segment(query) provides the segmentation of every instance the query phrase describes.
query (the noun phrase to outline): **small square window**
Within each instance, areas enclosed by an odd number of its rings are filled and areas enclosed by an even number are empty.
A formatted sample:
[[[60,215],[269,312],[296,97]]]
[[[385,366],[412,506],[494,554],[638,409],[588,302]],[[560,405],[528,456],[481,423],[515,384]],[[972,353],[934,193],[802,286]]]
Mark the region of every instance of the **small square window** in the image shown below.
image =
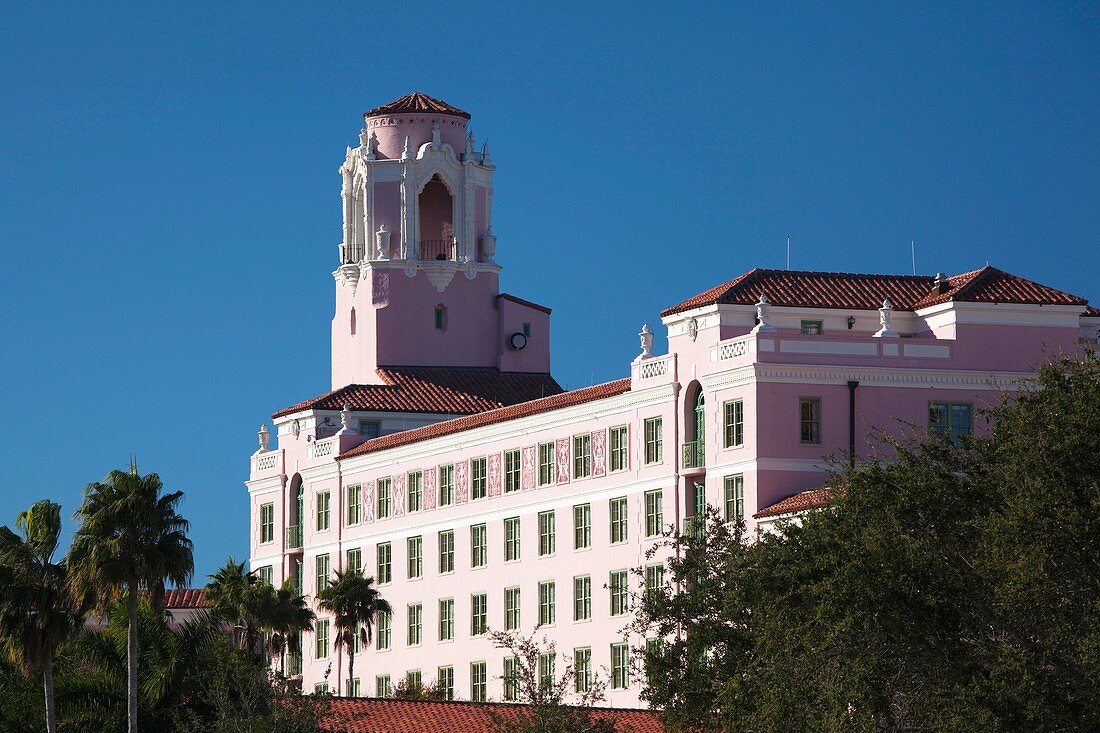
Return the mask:
[[[800,330],[802,335],[821,335],[823,332],[823,322],[820,320],[802,320]]]

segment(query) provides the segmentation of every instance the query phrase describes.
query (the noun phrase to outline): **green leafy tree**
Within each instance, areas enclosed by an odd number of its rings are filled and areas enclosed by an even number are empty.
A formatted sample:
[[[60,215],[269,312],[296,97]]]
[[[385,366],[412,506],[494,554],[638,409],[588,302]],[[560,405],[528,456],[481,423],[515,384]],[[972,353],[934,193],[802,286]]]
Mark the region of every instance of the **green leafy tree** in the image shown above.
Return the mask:
[[[127,728],[130,733],[138,732],[138,676],[139,658],[137,620],[138,597],[142,590],[151,590],[154,608],[161,607],[166,580],[180,587],[188,583],[193,572],[192,542],[185,536],[190,524],[176,511],[183,492],[162,493],[163,486],[157,474],[139,475],[134,467],[130,472],[113,471],[101,482],[89,484],[84,491],[84,501],[76,516],[83,522],[75,534],[68,558],[73,587],[81,598],[95,598],[102,609],[122,596],[126,599],[129,624],[127,651]]]
[[[352,569],[344,572],[336,571],[334,581],[317,593],[318,607],[333,614],[333,625],[336,632],[336,643],[344,646],[348,652],[349,662],[348,679],[354,679],[355,644],[357,636],[365,647],[371,643],[375,620],[380,614],[391,615],[392,610],[387,600],[383,599],[375,586],[373,577],[364,577],[358,570]],[[341,682],[337,680],[337,693]]]
[[[60,505],[43,499],[18,516],[15,523],[18,533],[6,526],[0,528],[0,584],[4,590],[0,597],[0,635],[7,641],[4,645],[7,652],[20,663],[24,674],[41,674],[45,703],[45,722],[48,733],[58,733],[58,724],[55,701],[54,664],[59,648],[79,630],[85,611],[75,600],[67,584],[67,573],[64,564],[53,562],[61,529]]]

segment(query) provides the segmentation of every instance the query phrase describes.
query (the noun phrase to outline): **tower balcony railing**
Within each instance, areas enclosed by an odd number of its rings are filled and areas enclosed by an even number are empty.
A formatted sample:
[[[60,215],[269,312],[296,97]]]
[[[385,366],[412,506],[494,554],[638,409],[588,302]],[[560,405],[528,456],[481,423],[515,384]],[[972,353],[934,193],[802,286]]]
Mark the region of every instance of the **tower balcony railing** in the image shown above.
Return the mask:
[[[286,530],[286,549],[298,549],[302,548],[303,542],[303,530],[302,525],[289,525]]]
[[[704,444],[702,441],[685,442],[682,446],[682,465],[684,469],[701,468],[705,467]]]
[[[340,261],[342,265],[349,264],[356,264],[367,258],[366,243],[341,243],[339,247]]]
[[[457,261],[457,243],[453,237],[435,240],[419,240],[419,259],[422,261],[430,261],[434,260],[447,261]]]

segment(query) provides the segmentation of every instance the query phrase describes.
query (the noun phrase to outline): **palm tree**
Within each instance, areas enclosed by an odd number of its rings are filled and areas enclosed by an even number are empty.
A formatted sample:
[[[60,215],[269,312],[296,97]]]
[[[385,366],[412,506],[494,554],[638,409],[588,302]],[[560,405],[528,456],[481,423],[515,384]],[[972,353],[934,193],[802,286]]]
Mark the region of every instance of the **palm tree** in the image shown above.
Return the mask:
[[[274,600],[270,607],[270,614],[265,617],[260,625],[271,633],[269,651],[280,656],[280,674],[285,675],[285,657],[288,647],[292,652],[297,651],[297,640],[299,632],[312,630],[316,616],[308,606],[304,597],[296,594],[291,582],[287,580],[277,589],[272,589],[275,595]]]
[[[337,571],[333,582],[317,594],[319,608],[333,613],[333,623],[336,634],[336,643],[344,645],[349,654],[349,680],[353,679],[355,642],[358,636],[365,646],[371,643],[374,620],[380,614],[391,615],[392,611],[390,604],[380,596],[372,577],[364,577],[356,568],[343,572]],[[337,693],[339,693],[339,679],[337,679]]]
[[[258,599],[256,598],[257,580],[253,574],[245,570],[245,562],[236,563],[231,555],[226,564],[214,574],[209,576],[211,582],[206,585],[207,599],[212,605],[214,613],[218,618],[234,624],[234,642],[251,657],[255,650],[256,608]]]
[[[83,522],[76,532],[68,558],[72,585],[79,598],[95,599],[98,606],[104,608],[125,595],[128,617],[127,650],[127,705],[128,733],[138,733],[138,597],[141,590],[150,590],[154,610],[162,610],[165,580],[181,587],[189,582],[194,569],[192,544],[185,534],[190,525],[176,510],[184,493],[178,491],[162,495],[163,484],[154,472],[141,477],[133,465],[130,472],[113,471],[100,483],[91,483],[85,488],[83,504],[75,515]]]
[[[54,660],[59,647],[74,635],[81,626],[85,609],[80,607],[69,590],[65,565],[52,562],[61,529],[60,505],[43,499],[18,516],[15,523],[22,536],[6,526],[0,528],[0,585],[5,591],[0,597],[0,633],[6,641],[4,646],[21,665],[25,675],[42,673],[47,733],[55,733],[58,729],[54,690]]]

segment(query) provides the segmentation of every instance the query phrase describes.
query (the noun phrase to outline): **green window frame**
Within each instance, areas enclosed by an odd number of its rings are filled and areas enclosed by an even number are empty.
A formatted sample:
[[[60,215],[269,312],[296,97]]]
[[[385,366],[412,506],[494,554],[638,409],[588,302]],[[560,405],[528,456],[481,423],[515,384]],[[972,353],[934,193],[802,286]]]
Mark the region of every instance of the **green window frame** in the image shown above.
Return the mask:
[[[362,491],[361,484],[354,484],[347,487],[347,516],[346,521],[347,525],[355,525],[361,523],[361,507]]]
[[[454,468],[453,464],[448,464],[444,465],[440,465],[438,470],[439,474],[439,506],[448,506],[454,503],[455,486],[454,475]]]
[[[575,692],[580,693],[586,693],[590,691],[592,684],[591,647],[574,648],[573,656],[574,680]]]
[[[520,559],[521,555],[521,522],[520,517],[512,517],[504,519],[504,532],[505,538],[504,557],[505,561],[516,561]]]
[[[663,588],[664,582],[664,565],[660,563],[646,565],[644,572],[646,592],[651,593]]]
[[[487,594],[483,593],[471,594],[471,636],[477,636],[484,635],[488,629],[488,621]]]
[[[730,522],[740,522],[744,520],[744,479],[743,474],[735,474],[724,477],[724,495],[725,521]]]
[[[444,574],[454,572],[455,566],[455,551],[454,530],[445,530],[438,533],[439,556],[439,573]]]
[[[644,425],[645,455],[645,464],[651,464],[663,462],[663,421],[662,417],[645,418]]]
[[[628,575],[626,570],[610,571],[609,578],[610,608],[610,612],[612,616],[619,616],[627,613],[629,609],[628,586]]]
[[[483,567],[487,565],[487,554],[488,544],[486,523],[471,525],[471,568]]]
[[[316,496],[316,527],[317,531],[327,531],[330,527],[331,512],[330,507],[331,493],[328,491],[319,491]]]
[[[378,651],[390,650],[392,642],[392,618],[390,614],[384,613],[378,613],[376,619],[375,628],[376,634],[376,647]]]
[[[423,577],[423,543],[422,536],[419,535],[407,538],[407,575],[408,579],[417,579]]]
[[[547,556],[555,554],[556,548],[556,527],[555,512],[552,510],[538,513],[539,535],[539,556]]]
[[[743,400],[737,399],[723,402],[724,448],[742,447],[744,443],[744,407]]]
[[[555,443],[552,441],[540,443],[538,447],[538,485],[543,486],[555,483],[556,477],[555,472],[556,468],[555,459]]]
[[[439,599],[439,641],[449,641],[454,639],[454,598]]]
[[[392,484],[392,479],[389,477],[378,479],[377,484],[376,509],[376,516],[380,519],[389,518],[391,514],[392,504],[391,496]]]
[[[423,503],[423,475],[421,470],[408,472],[407,477],[407,512],[417,512],[421,511]]]
[[[518,700],[519,694],[519,670],[518,657],[514,656],[506,656],[503,661],[504,700],[507,702],[514,702]]]
[[[555,684],[555,660],[556,654],[552,652],[539,653],[539,685],[541,690],[550,690]]]
[[[504,452],[504,493],[512,493],[520,490],[521,486],[521,453],[519,449],[512,449]]]
[[[350,692],[348,694],[352,697],[361,697],[361,691],[360,678],[352,678],[345,681],[347,685],[346,689]]]
[[[318,593],[328,587],[330,571],[330,557],[327,553],[317,555],[315,559],[316,581],[315,587]]]
[[[626,542],[628,539],[628,505],[626,497],[617,497],[609,500],[610,518],[610,542],[613,544]]]
[[[645,510],[645,533],[647,538],[659,536],[663,531],[663,491],[659,489],[645,492],[644,496]]]
[[[351,571],[362,572],[362,548],[352,548],[347,550],[346,559],[346,568]]]
[[[629,647],[627,643],[613,643],[611,646],[611,689],[626,689],[629,685]]]
[[[591,433],[587,433],[573,436],[573,479],[588,478],[591,474]]]
[[[614,472],[616,471],[625,470],[629,467],[628,452],[628,425],[620,425],[609,428],[609,457],[610,471]]]
[[[518,587],[505,588],[504,595],[505,621],[505,631],[514,631],[519,629],[521,624],[521,589]]]
[[[479,457],[471,460],[471,496],[472,500],[477,500],[486,498],[487,494],[487,457]]]
[[[583,621],[591,619],[591,575],[580,575],[573,578],[574,596],[574,621]]]
[[[410,646],[416,646],[422,644],[423,618],[423,607],[421,603],[415,603],[407,605],[407,644]]]
[[[484,702],[487,698],[487,670],[485,661],[472,662],[470,667],[471,673],[471,701],[476,702]]]
[[[573,506],[574,528],[574,550],[587,549],[591,547],[591,508],[590,504],[587,503]]]
[[[437,687],[439,692],[445,700],[454,700],[454,671],[453,666],[447,665],[437,667]]]
[[[268,565],[266,566],[262,566],[256,570],[259,582],[269,586],[273,586],[273,566]]]
[[[959,443],[962,438],[972,434],[973,426],[973,405],[968,403],[929,402],[929,430],[933,433],[946,436],[954,443]]]
[[[320,619],[316,622],[315,635],[315,659],[323,659],[329,657],[329,639],[330,619]]]
[[[273,542],[274,538],[274,503],[265,503],[260,505],[260,543],[266,543]]]
[[[823,334],[823,320],[801,320],[800,325],[800,334],[814,336]]]
[[[821,444],[822,410],[821,397],[800,397],[799,402],[800,430],[800,444]]]
[[[375,696],[378,698],[389,698],[391,695],[391,676],[387,674],[375,675]]]
[[[390,542],[384,542],[376,545],[376,562],[377,569],[376,576],[378,584],[386,584],[392,582],[392,548]]]
[[[539,583],[538,587],[539,599],[539,626],[554,625],[556,618],[556,589],[554,581],[544,581]]]

